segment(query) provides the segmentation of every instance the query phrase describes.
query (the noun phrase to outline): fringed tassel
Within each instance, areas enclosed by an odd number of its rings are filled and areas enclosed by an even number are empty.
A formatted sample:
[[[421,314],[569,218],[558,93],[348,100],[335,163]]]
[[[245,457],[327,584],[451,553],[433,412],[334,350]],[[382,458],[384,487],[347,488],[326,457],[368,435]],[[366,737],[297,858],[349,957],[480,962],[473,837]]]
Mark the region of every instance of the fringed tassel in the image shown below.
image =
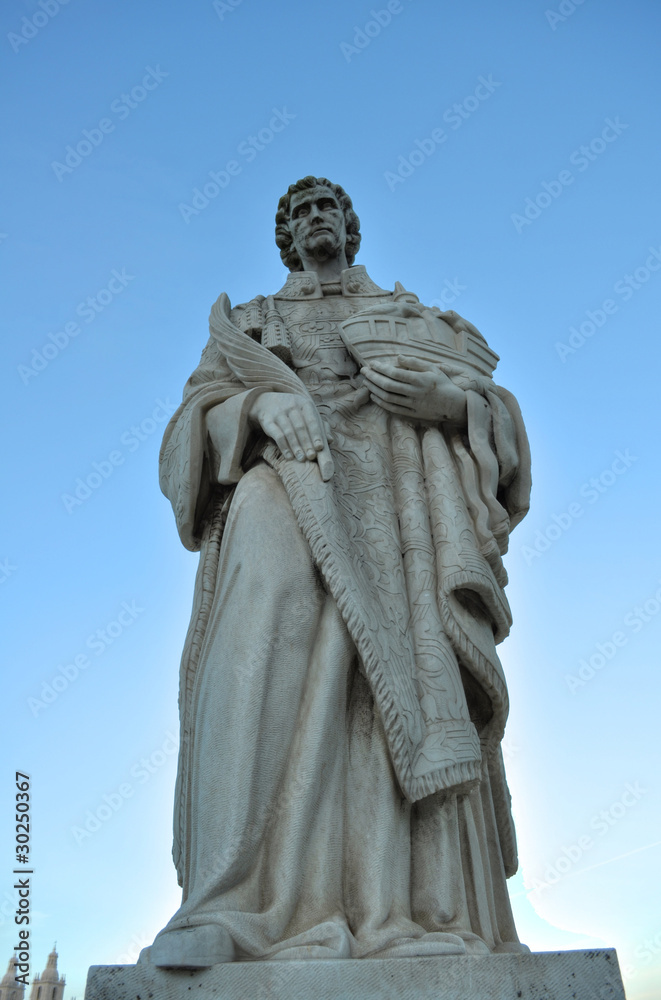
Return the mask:
[[[260,295],[251,300],[246,306],[239,320],[238,324],[241,329],[255,340],[259,341],[262,333],[262,305],[264,301],[264,296]]]
[[[262,344],[290,367],[293,365],[290,335],[277,309],[273,295],[266,297],[263,309]]]

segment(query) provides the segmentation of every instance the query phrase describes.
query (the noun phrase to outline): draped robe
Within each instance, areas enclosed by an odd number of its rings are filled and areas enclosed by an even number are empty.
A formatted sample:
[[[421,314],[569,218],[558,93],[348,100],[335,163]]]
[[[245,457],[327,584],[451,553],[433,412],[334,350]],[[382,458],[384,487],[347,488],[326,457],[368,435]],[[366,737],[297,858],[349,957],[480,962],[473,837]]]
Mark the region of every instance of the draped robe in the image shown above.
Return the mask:
[[[287,460],[247,419],[259,389],[238,377],[212,336],[165,433],[161,456],[161,486],[172,503],[183,545],[201,552],[191,622],[182,659],[180,694],[181,742],[175,809],[174,857],[185,898],[165,930],[217,923],[229,931],[240,959],[295,957],[370,957],[396,942],[440,931],[458,935],[474,953],[517,948],[505,879],[516,870],[516,844],[500,746],[508,709],[506,683],[496,649],[511,625],[502,560],[509,532],[526,512],[530,478],[526,435],[515,399],[487,377],[465,380],[467,415],[465,427],[415,423],[391,415],[366,397],[358,369],[340,339],[339,322],[372,305],[394,301],[359,265],[343,272],[341,286],[325,296],[315,272],[294,272],[279,293],[232,309],[231,320],[246,335],[285,354],[330,431],[335,473],[325,484],[315,463]],[[223,420],[219,453],[206,437],[205,414],[220,404]]]

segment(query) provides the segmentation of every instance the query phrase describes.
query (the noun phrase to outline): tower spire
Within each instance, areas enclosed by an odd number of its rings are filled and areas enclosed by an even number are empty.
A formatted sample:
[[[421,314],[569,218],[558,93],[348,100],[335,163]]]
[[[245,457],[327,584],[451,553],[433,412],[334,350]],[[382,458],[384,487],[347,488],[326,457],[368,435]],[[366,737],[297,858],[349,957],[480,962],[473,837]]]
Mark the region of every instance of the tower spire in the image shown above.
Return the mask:
[[[57,967],[58,955],[55,942],[52,950],[48,957],[46,966],[41,976],[37,974],[34,978],[30,994],[30,1000],[63,1000],[65,984],[65,977],[59,975]]]
[[[7,970],[0,984],[0,1000],[24,1000],[24,994],[25,988],[23,983],[17,983],[15,979],[16,974],[16,969],[15,965],[16,959],[15,955],[12,955],[9,960]]]

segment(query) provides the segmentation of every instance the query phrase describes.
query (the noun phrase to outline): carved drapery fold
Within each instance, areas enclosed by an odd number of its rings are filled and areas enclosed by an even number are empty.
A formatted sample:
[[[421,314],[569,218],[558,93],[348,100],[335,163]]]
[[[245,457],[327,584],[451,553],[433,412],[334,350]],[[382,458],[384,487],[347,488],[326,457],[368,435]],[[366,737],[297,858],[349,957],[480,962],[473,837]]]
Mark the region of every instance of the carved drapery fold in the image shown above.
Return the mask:
[[[486,379],[468,390],[466,432],[417,427],[389,415],[373,404],[353,406],[359,389],[348,384],[311,394],[338,442],[335,475],[330,483],[322,483],[316,464],[285,461],[271,443],[262,456],[279,474],[316,562],[361,655],[387,735],[395,769],[403,792],[414,801],[441,789],[464,791],[476,783],[486,766],[490,773],[506,868],[516,867],[513,829],[499,748],[507,713],[507,689],[494,645],[507,634],[510,622],[501,557],[511,526],[524,515],[529,481],[527,445],[517,406],[509,394]],[[183,402],[166,431],[161,458],[161,485],[173,505],[183,543],[192,549],[202,548],[193,615],[182,660],[180,703],[182,723],[174,854],[180,877],[185,856],[188,755],[192,741],[191,696],[214,588],[222,529],[233,486],[214,484],[203,424],[209,409],[259,384],[310,395],[295,374],[284,365],[253,340],[258,309],[246,316],[241,308],[232,312],[232,322],[251,331],[229,361],[212,335],[200,365],[187,384]],[[492,716],[479,734],[470,720],[459,665],[469,671],[491,700]],[[228,301],[221,311],[229,319]]]

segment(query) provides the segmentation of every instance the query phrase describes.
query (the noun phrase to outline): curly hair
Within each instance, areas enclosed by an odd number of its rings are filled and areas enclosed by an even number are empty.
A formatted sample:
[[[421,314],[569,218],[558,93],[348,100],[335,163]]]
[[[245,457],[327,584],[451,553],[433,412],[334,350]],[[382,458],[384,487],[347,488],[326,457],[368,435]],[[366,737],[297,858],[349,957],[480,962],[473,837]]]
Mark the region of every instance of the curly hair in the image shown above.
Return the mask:
[[[275,240],[284,264],[291,271],[303,271],[303,265],[293,243],[293,239],[288,224],[290,216],[290,205],[292,194],[319,186],[327,187],[332,191],[344,213],[347,237],[345,251],[349,267],[353,264],[361,242],[360,221],[352,206],[351,199],[341,186],[333,183],[326,178],[309,175],[290,185],[285,195],[280,198],[275,218],[276,223]]]

